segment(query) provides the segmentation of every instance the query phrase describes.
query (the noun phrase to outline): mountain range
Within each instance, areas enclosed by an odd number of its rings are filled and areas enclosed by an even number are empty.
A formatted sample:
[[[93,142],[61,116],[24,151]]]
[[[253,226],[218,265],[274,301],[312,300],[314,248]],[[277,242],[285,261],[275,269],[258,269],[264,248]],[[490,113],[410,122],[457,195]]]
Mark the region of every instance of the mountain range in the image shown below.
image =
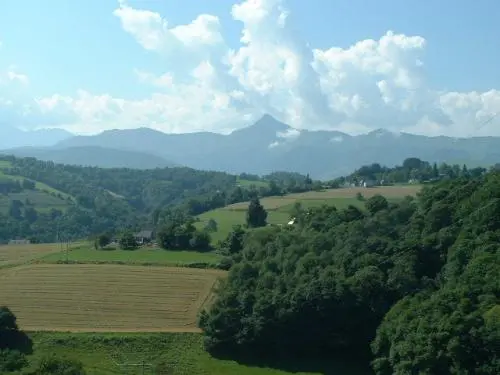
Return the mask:
[[[40,159],[73,164],[109,167],[151,168],[178,165],[183,165],[197,169],[223,171],[236,174],[244,172],[263,175],[276,171],[292,171],[310,175],[317,179],[328,179],[348,174],[360,166],[376,162],[388,166],[393,166],[409,157],[417,157],[427,161],[466,164],[471,167],[492,165],[500,161],[500,137],[455,138],[442,136],[430,137],[405,133],[395,133],[381,129],[365,134],[354,136],[335,131],[318,131],[298,130],[278,121],[269,115],[265,115],[253,125],[235,131],[228,135],[206,132],[179,134],[168,134],[147,128],[105,131],[94,136],[68,136],[44,147],[12,148],[2,152],[19,156],[32,156]]]

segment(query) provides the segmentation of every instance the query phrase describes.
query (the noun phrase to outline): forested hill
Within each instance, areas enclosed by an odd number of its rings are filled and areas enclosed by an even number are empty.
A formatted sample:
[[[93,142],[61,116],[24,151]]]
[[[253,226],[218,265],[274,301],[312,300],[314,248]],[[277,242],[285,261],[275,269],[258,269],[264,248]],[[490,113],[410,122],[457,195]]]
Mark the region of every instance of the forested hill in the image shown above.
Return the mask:
[[[339,186],[351,183],[358,183],[362,181],[373,181],[383,184],[392,184],[414,182],[434,182],[443,179],[452,179],[462,177],[479,177],[485,173],[488,169],[481,167],[469,168],[465,165],[441,163],[432,163],[416,158],[406,158],[402,164],[391,167],[383,166],[378,163],[374,163],[362,166],[349,175],[337,178],[329,184],[335,186]]]
[[[205,346],[211,353],[238,358],[267,358],[269,363],[286,363],[301,357],[314,358],[316,365],[337,355],[350,356],[359,362],[367,355],[377,375],[435,374],[444,375],[494,375],[500,372],[500,173],[493,171],[478,177],[464,177],[446,180],[425,188],[416,199],[408,198],[400,203],[390,203],[380,195],[366,200],[366,212],[352,206],[341,211],[332,206],[297,212],[297,225],[280,228],[266,228],[246,233],[242,238],[243,247],[233,247],[232,266],[227,279],[218,289],[215,301],[200,319],[200,326],[205,330]],[[314,372],[329,373],[326,369],[319,371],[317,367]]]
[[[99,233],[127,229],[152,228],[163,210],[174,207],[180,207],[191,216],[229,204],[247,200],[252,193],[263,196],[310,190],[314,183],[306,176],[288,173],[267,176],[269,180],[257,179],[254,187],[252,181],[242,181],[236,176],[221,172],[198,171],[187,167],[163,168],[147,170],[83,167],[57,164],[32,158],[0,157],[0,242],[18,238],[47,242],[55,241],[59,230],[59,239],[76,239]]]

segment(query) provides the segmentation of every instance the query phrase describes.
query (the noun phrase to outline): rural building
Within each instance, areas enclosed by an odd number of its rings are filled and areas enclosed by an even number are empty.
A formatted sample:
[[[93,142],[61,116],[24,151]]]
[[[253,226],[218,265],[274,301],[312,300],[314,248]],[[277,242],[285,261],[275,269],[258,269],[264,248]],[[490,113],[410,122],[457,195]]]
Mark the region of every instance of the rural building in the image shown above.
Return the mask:
[[[369,187],[373,187],[377,185],[377,182],[372,180],[363,180],[361,186],[362,186],[366,188]]]
[[[147,243],[150,243],[154,238],[154,231],[150,230],[143,230],[133,235],[136,241],[139,245]]]
[[[14,240],[10,240],[8,244],[11,245],[23,245],[30,244],[31,242],[30,240],[24,239],[16,239]]]

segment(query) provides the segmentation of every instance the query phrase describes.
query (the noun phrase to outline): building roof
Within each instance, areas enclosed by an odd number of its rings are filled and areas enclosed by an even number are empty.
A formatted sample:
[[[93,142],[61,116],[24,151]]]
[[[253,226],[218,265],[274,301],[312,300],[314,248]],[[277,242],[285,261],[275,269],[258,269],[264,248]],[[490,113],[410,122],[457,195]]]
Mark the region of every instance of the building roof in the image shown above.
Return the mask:
[[[149,230],[143,230],[133,235],[136,237],[147,238],[151,238],[153,234],[153,231]]]

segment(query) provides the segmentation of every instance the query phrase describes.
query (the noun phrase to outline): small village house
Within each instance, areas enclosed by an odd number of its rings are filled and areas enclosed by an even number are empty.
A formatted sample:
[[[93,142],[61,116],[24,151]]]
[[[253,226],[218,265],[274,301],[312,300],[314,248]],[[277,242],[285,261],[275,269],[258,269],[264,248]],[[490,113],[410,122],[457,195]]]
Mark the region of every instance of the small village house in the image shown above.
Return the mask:
[[[136,243],[140,245],[147,244],[152,242],[154,238],[154,231],[150,230],[143,230],[139,232],[134,234],[134,236]]]

